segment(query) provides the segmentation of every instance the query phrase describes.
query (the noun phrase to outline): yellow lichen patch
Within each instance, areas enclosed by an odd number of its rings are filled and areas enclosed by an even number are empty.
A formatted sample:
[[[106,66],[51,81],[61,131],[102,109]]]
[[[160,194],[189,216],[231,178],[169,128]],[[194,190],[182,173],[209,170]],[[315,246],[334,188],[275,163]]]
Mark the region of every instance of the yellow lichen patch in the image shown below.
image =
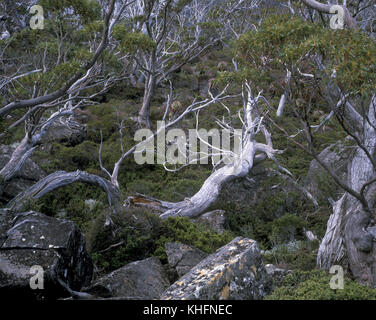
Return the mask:
[[[232,275],[233,273],[233,268],[230,264],[226,269],[227,269],[227,274]]]
[[[219,279],[223,276],[223,272],[220,272],[216,274],[209,280],[209,283],[213,283],[215,281]]]
[[[207,275],[208,273],[208,271],[204,269],[199,271],[199,276],[202,277]]]
[[[229,285],[227,285],[222,289],[221,294],[221,299],[226,300],[228,299],[230,294],[230,290]]]
[[[251,266],[251,268],[254,274],[256,275],[257,273],[257,268],[255,266]]]

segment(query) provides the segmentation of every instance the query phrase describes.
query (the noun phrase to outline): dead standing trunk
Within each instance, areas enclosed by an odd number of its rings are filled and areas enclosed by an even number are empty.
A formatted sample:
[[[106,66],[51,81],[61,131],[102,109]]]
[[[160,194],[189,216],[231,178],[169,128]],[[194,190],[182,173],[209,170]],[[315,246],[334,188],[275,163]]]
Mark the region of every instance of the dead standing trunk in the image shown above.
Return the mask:
[[[320,245],[317,261],[318,266],[327,269],[334,265],[341,265],[349,269],[353,275],[359,282],[376,287],[376,249],[374,244],[376,237],[375,217],[373,212],[374,202],[372,195],[376,189],[370,187],[368,191],[364,193],[369,207],[365,209],[359,200],[347,193],[346,193],[335,203],[333,213],[328,221],[326,234]],[[347,184],[354,190],[360,193],[365,184],[373,180],[376,176],[375,169],[366,153],[359,146],[348,168],[348,179]],[[363,144],[373,158],[376,150],[376,131],[374,127],[375,123],[376,96],[374,96],[371,102],[368,115],[371,125],[366,121],[363,122]]]

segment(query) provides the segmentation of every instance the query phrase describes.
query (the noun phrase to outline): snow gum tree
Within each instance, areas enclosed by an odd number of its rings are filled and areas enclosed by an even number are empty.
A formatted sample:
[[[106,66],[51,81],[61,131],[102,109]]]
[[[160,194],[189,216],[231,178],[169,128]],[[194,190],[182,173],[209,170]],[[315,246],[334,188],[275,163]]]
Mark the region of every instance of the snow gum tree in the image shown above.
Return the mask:
[[[376,79],[376,42],[371,36],[358,28],[339,29],[334,30],[316,23],[307,22],[298,17],[280,16],[267,19],[256,32],[249,32],[242,36],[237,43],[236,55],[242,66],[241,76],[250,79],[257,88],[274,88],[268,92],[275,99],[275,106],[268,108],[271,112],[270,121],[274,124],[274,128],[284,134],[291,143],[297,145],[316,160],[343,190],[343,195],[333,204],[333,213],[328,222],[326,234],[321,244],[317,259],[318,266],[327,269],[336,264],[344,266],[360,282],[376,286],[375,257],[375,204],[374,197],[376,177],[375,143]],[[335,121],[346,135],[350,136],[356,147],[355,153],[349,164],[347,181],[342,181],[318,156],[319,152],[315,138],[325,124]],[[294,116],[300,125],[292,129],[282,116],[287,113]],[[313,117],[315,110],[320,110],[326,115],[318,120]]]

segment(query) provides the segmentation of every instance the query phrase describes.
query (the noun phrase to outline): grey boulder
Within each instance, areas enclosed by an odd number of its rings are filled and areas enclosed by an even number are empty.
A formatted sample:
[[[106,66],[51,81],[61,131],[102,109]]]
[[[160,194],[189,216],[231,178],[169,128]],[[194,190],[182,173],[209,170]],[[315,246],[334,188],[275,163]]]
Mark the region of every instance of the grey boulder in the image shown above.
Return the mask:
[[[84,286],[89,285],[92,278],[93,270],[92,261],[85,248],[85,240],[83,235],[76,225],[71,221],[55,219],[32,211],[18,214],[14,214],[7,210],[0,210],[0,230],[2,234],[0,238],[0,296],[21,298],[42,299],[54,299],[68,295],[66,287],[78,291]],[[31,267],[36,266],[43,269],[43,288],[32,289],[30,285],[32,278],[35,274]]]
[[[48,130],[46,134],[42,139],[42,143],[60,142],[68,146],[73,146],[77,145],[81,143],[85,140],[86,136],[86,131],[84,125],[72,117],[70,118],[62,117],[55,121]]]
[[[158,299],[164,291],[170,284],[167,277],[165,270],[161,263],[157,257],[153,257],[147,259],[130,263],[121,268],[114,271],[96,281],[89,289],[85,291],[94,296],[100,298],[114,298],[128,300],[149,300]]]
[[[262,299],[272,291],[272,279],[266,272],[258,246],[256,241],[247,238],[237,237],[231,242],[203,260],[190,271],[177,281],[163,293],[161,300],[225,300],[229,299],[240,300],[255,300]]]
[[[206,253],[198,249],[184,244],[176,243],[166,243],[165,248],[166,253],[168,258],[168,263],[170,267],[174,269],[179,277],[183,276],[185,274],[200,262],[207,257]]]
[[[274,286],[280,286],[282,283],[285,277],[293,271],[290,270],[279,268],[272,264],[268,264],[264,266],[269,276],[270,275],[271,276],[273,280]]]
[[[205,225],[209,227],[215,231],[219,233],[223,233],[225,229],[224,230],[225,218],[225,211],[221,210],[213,210],[215,211],[207,212],[192,221],[196,223]]]

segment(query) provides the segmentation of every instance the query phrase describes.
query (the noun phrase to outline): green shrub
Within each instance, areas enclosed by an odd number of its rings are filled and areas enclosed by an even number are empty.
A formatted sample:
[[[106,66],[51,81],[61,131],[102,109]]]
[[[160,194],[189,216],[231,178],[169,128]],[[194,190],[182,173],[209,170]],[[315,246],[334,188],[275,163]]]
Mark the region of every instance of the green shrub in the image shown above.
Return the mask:
[[[162,261],[166,261],[167,257],[165,253],[164,247],[167,242],[179,242],[190,245],[208,253],[213,253],[214,251],[230,242],[234,238],[230,233],[226,232],[222,234],[217,233],[208,229],[207,226],[194,224],[186,217],[181,217],[173,218],[171,217],[162,222],[165,228],[165,232],[161,238],[157,242],[158,247],[155,253]]]
[[[32,210],[39,212],[52,217],[68,219],[76,223],[83,232],[87,231],[92,220],[96,218],[107,204],[107,194],[97,187],[81,183],[75,183],[61,188],[54,191],[37,200],[29,200],[26,204],[25,211]],[[89,199],[93,199],[97,200],[92,209],[84,201]]]
[[[242,210],[238,210],[235,204],[232,203],[222,206],[222,208],[226,213],[225,228],[229,230],[236,235],[245,237],[253,239],[259,242],[260,247],[269,247],[269,236],[271,232],[271,226],[268,222],[271,220],[266,220],[262,217],[257,216],[252,210],[251,208]]]
[[[308,271],[314,269],[316,266],[316,260],[317,254],[318,242],[307,242],[300,241],[296,242],[291,242],[287,244],[278,245],[271,250],[266,251],[263,255],[265,264],[269,263],[278,265],[284,268],[292,270],[301,270]]]
[[[229,233],[219,234],[209,230],[205,227],[194,224],[187,218],[169,218],[165,220],[160,219],[157,215],[149,213],[142,209],[123,209],[111,218],[114,223],[110,226],[105,226],[107,212],[103,212],[93,223],[87,235],[88,248],[98,269],[104,272],[109,272],[125,265],[133,261],[144,259],[151,256],[158,256],[166,264],[167,258],[165,251],[165,244],[168,242],[179,242],[194,246],[210,254],[220,247],[230,242],[233,238]]]
[[[92,224],[90,229],[87,233],[87,245],[89,250],[98,269],[104,272],[109,272],[119,268],[133,261],[140,260],[152,256],[157,247],[156,242],[164,233],[165,228],[162,223],[162,220],[156,215],[149,213],[142,209],[134,208],[136,209],[125,209],[120,211],[115,215],[111,216],[113,224],[106,227],[105,223],[108,212],[104,211]]]
[[[285,277],[281,286],[275,289],[273,293],[266,298],[266,300],[376,300],[376,289],[372,289],[368,287],[361,285],[347,277],[344,280],[344,289],[333,290],[330,286],[331,275],[323,271],[315,270],[310,272],[305,272],[297,271],[292,273]]]
[[[293,214],[287,214],[282,217],[273,221],[271,224],[272,228],[272,232],[270,237],[271,241],[277,244],[293,241],[297,239],[302,238],[305,224],[305,221],[301,218]]]

